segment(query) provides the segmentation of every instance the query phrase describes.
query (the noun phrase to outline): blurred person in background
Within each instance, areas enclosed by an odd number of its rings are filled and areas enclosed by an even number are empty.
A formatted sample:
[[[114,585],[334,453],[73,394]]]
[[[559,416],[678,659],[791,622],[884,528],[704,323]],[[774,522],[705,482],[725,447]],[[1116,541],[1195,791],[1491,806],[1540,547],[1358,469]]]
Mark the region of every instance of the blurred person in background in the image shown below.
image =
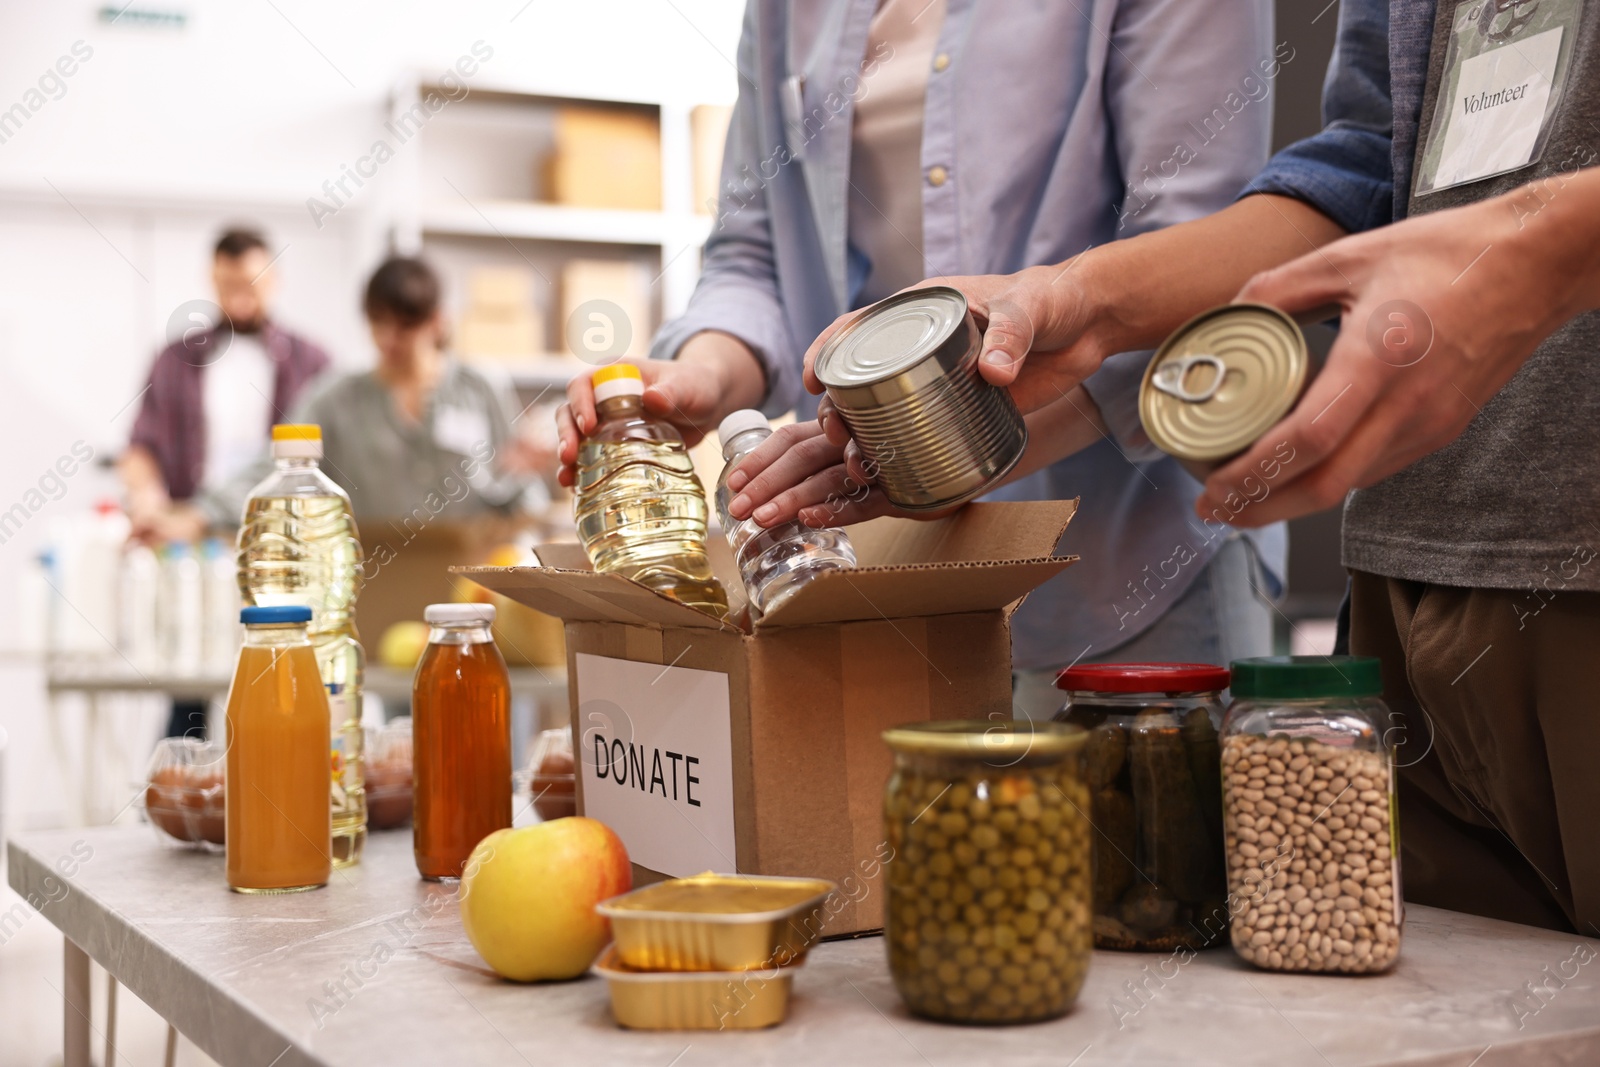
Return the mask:
[[[213,325],[191,325],[155,357],[127,449],[118,462],[134,539],[157,545],[198,540],[211,524],[208,515],[192,503],[203,493],[226,484],[259,457],[277,413],[289,409],[303,394],[308,383],[327,368],[330,359],[319,346],[282,328],[270,318],[278,283],[267,241],[255,228],[230,228],[220,235],[213,250],[212,281],[222,319]],[[174,700],[166,736],[203,735],[206,715],[205,701]],[[222,525],[237,525],[238,511],[223,517]]]
[[[321,347],[279,326],[270,316],[278,281],[266,240],[255,229],[231,228],[220,236],[213,251],[212,280],[223,319],[210,327],[191,326],[155,357],[128,447],[119,463],[135,537],[154,543],[198,538],[207,525],[206,516],[190,503],[204,491],[221,487],[258,460],[272,425],[303,396],[307,384],[330,365]],[[237,524],[237,514],[226,517],[227,525]]]
[[[507,515],[520,511],[539,465],[533,450],[513,429],[506,392],[449,353],[440,279],[427,262],[411,257],[390,257],[375,270],[365,287],[362,304],[378,359],[371,370],[332,376],[320,383],[292,411],[287,421],[321,425],[324,453],[322,469],[349,494],[358,524],[376,521],[459,522],[490,514]],[[242,506],[245,493],[230,494]],[[234,499],[222,501],[223,508],[233,508]]]
[[[740,88],[724,156],[723,187],[703,273],[685,314],[661,329],[644,372],[646,410],[675,422],[691,444],[738,407],[813,417],[818,402],[800,386],[806,344],[838,317],[931,276],[1019,270],[1205,214],[1228,205],[1267,158],[1273,80],[1294,51],[1272,40],[1272,5],[1264,0],[1112,0],[1099,4],[981,5],[970,0],[844,0],[783,6],[752,1],[747,8],[739,55]],[[1273,599],[1282,592],[1287,547],[1284,527],[1212,533],[1192,518],[1202,485],[1143,438],[1136,398],[1148,354],[1130,352],[1053,402],[1091,415],[1079,453],[1015,481],[988,499],[1083,499],[1064,545],[1086,560],[1033,592],[1012,619],[1016,714],[1048,719],[1063,702],[1052,683],[1059,669],[1077,661],[1176,660],[1218,663],[1271,652]],[[581,377],[558,416],[563,482],[570,484],[579,438],[595,426],[592,390]]]

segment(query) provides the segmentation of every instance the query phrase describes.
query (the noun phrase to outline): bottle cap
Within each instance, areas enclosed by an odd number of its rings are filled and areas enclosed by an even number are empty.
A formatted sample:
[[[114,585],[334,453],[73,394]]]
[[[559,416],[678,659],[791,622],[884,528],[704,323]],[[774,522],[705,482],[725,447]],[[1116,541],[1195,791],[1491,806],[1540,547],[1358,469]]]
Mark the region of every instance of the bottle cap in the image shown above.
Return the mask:
[[[245,606],[240,613],[240,622],[246,625],[281,624],[288,623],[308,623],[312,617],[311,608],[301,605],[282,605],[280,606]]]
[[[1232,694],[1235,699],[1282,699],[1359,698],[1381,695],[1383,689],[1380,659],[1372,657],[1310,655],[1261,657],[1237,660],[1232,663]]]
[[[471,603],[442,603],[426,606],[424,613],[424,620],[431,625],[467,624],[476,623],[492,623],[496,615],[496,608],[493,604]]]
[[[1191,663],[1129,663],[1125,664],[1098,664],[1069,667],[1058,674],[1055,684],[1058,689],[1083,692],[1124,693],[1178,693],[1219,691],[1228,688],[1230,676],[1226,668],[1207,664]]]
[[[765,415],[755,409],[741,409],[731,413],[722,420],[718,427],[717,433],[721,446],[725,448],[732,439],[742,433],[755,429],[770,429],[770,424]]]
[[[617,363],[597,370],[591,377],[596,403],[615,397],[627,395],[640,396],[644,390],[642,375],[638,367],[629,363]]]
[[[272,427],[272,457],[277,458],[298,458],[321,459],[323,454],[321,426],[314,424],[277,424]]]

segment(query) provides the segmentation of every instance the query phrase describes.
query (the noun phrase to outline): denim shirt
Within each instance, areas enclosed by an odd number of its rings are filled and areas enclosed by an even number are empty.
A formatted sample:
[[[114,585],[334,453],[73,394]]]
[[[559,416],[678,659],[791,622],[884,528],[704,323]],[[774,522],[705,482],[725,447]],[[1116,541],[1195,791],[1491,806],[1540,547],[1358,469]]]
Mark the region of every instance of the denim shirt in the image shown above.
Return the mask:
[[[927,276],[1007,273],[1072,257],[1092,246],[1210,213],[1228,204],[1267,158],[1273,77],[1294,55],[1290,44],[1274,44],[1269,0],[1052,0],[1034,3],[949,0],[926,93],[921,159],[924,174],[943,173],[922,183],[924,268]],[[865,47],[876,0],[749,1],[738,56],[740,87],[723,162],[722,191],[702,276],[685,314],[661,328],[651,355],[670,359],[695,332],[713,329],[736,335],[755,350],[768,376],[767,412],[812,415],[817,401],[800,386],[802,354],[818,332],[858,302],[864,266],[846,231],[853,103],[870,90],[874,64]],[[1112,438],[999,491],[991,499],[1081,498],[1080,510],[1059,549],[1084,560],[1032,594],[1013,619],[1014,663],[1025,670],[1064,665],[1086,652],[1097,658],[1148,629],[1191,584],[1226,537],[1192,517],[1200,486],[1145,439],[1137,417],[1137,389],[1148,354],[1113,357],[1086,385],[1112,428]],[[1285,534],[1279,526],[1249,532],[1275,584],[1285,571]]]
[[[1323,91],[1323,131],[1281,150],[1241,194],[1274,193],[1304,200],[1351,232],[1367,231],[1406,217],[1436,10],[1435,0],[1344,0],[1340,6],[1338,35]]]

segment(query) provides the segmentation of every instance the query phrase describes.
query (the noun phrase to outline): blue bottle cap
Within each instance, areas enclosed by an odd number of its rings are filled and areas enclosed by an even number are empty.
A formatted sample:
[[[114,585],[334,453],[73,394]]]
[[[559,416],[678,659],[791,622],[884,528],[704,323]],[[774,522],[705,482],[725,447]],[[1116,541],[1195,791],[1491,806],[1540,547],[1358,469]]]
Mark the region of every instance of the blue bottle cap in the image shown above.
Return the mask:
[[[239,620],[246,625],[297,623],[308,623],[312,617],[311,608],[304,606],[284,605],[286,606],[251,606],[242,608]]]

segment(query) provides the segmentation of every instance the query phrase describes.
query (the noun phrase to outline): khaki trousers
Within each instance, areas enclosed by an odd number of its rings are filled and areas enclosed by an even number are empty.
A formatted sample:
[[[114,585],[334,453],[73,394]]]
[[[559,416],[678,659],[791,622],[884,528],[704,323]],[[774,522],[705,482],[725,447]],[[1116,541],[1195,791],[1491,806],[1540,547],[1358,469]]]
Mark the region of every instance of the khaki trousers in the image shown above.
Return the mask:
[[[1396,744],[1399,781],[1402,874],[1406,900],[1558,930],[1600,935],[1600,593],[1558,591],[1539,599],[1525,592],[1440,586],[1355,572],[1352,577],[1351,652],[1382,658],[1385,700],[1393,716],[1390,740]]]

